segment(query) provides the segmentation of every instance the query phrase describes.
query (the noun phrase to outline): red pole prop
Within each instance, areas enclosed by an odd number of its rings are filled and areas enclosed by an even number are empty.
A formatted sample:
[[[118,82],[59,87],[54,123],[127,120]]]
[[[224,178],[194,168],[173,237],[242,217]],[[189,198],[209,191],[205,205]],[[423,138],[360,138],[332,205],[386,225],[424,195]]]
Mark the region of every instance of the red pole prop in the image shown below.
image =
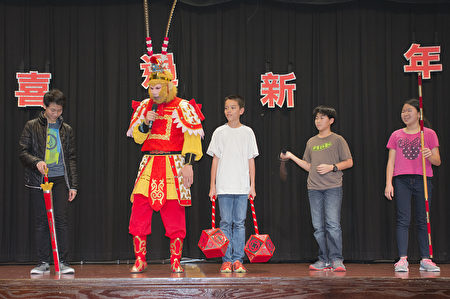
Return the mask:
[[[41,184],[43,191],[44,198],[46,209],[50,233],[52,250],[55,268],[55,273],[60,275],[59,255],[56,235],[54,216],[53,210],[52,191],[53,183],[49,183],[48,176],[48,169],[46,169],[44,177],[44,184]]]
[[[422,153],[423,182],[424,184],[424,192],[426,211],[428,238],[430,258],[433,258],[433,254],[431,238],[431,234],[430,215],[429,208],[428,193],[427,182],[426,169],[425,158]],[[422,86],[422,76],[420,72],[418,74],[418,85],[419,97],[420,119],[420,129],[421,147],[423,153],[424,147],[424,132],[423,109]]]

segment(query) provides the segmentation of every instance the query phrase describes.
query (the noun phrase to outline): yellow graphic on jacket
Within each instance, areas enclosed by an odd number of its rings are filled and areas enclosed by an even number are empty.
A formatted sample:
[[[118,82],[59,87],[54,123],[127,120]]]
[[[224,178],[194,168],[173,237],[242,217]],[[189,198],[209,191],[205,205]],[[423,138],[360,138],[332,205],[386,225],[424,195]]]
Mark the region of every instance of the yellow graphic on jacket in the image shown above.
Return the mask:
[[[56,164],[56,166],[59,162],[61,147],[59,140],[59,134],[58,129],[50,128],[48,128],[47,137],[47,141],[45,157],[45,161],[48,165],[52,164]]]

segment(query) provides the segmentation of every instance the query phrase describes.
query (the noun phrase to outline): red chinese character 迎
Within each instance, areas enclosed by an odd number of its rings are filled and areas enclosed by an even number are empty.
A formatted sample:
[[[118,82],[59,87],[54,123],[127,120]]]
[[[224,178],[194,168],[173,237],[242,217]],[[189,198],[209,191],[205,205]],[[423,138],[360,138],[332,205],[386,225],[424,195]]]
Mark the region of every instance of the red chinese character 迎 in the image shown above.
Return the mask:
[[[421,72],[423,79],[431,79],[431,72],[442,71],[442,64],[431,64],[431,62],[438,62],[440,59],[440,46],[421,47],[420,44],[413,43],[410,47],[406,53],[404,53],[404,57],[409,60],[410,64],[404,66],[404,72]]]
[[[18,99],[18,107],[37,106],[44,107],[43,98],[44,94],[49,91],[49,86],[51,77],[51,73],[39,73],[36,71],[31,71],[28,73],[16,73],[16,78],[18,79],[19,89],[18,91],[15,91],[15,95]]]
[[[140,69],[144,71],[143,72],[142,77],[144,77],[144,81],[140,85],[147,89],[148,89],[148,85],[150,80],[151,68],[150,55],[149,57],[146,53],[140,57],[145,62],[140,64]],[[174,80],[172,81],[175,86],[178,86],[178,83],[176,71],[176,67],[174,63],[174,60],[173,53],[168,53],[167,56],[167,60],[163,63],[166,63],[169,69],[174,77]],[[162,59],[162,55],[160,54],[155,54],[155,55],[158,59]]]

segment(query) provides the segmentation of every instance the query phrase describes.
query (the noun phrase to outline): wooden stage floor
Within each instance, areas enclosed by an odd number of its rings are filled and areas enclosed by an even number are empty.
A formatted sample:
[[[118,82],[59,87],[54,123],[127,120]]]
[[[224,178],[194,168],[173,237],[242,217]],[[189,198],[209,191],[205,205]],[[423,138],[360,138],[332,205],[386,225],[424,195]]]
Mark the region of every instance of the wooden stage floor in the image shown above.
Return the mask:
[[[73,265],[76,275],[55,275],[53,271],[45,275],[30,275],[31,265],[0,265],[0,298],[200,298],[329,298],[450,298],[450,264],[441,264],[441,273],[420,272],[418,264],[410,264],[410,273],[394,273],[392,264],[383,263],[369,264],[346,263],[347,272],[334,272],[330,271],[320,272],[308,270],[308,264],[279,263],[267,264],[245,264],[248,270],[247,274],[219,274],[220,263],[186,263],[184,274],[172,274],[168,264],[151,264],[143,274],[129,274],[130,265],[97,264]]]

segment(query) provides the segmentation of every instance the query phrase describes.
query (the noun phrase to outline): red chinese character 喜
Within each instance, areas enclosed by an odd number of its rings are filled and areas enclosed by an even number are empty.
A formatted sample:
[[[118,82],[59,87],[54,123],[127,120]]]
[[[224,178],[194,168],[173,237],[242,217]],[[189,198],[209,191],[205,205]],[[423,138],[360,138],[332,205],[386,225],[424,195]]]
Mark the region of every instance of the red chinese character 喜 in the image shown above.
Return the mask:
[[[18,91],[15,91],[15,95],[18,99],[18,107],[37,106],[44,107],[43,98],[44,94],[49,90],[49,86],[51,77],[51,73],[39,73],[36,71],[31,71],[28,73],[17,73],[16,78],[18,79],[19,89]]]

